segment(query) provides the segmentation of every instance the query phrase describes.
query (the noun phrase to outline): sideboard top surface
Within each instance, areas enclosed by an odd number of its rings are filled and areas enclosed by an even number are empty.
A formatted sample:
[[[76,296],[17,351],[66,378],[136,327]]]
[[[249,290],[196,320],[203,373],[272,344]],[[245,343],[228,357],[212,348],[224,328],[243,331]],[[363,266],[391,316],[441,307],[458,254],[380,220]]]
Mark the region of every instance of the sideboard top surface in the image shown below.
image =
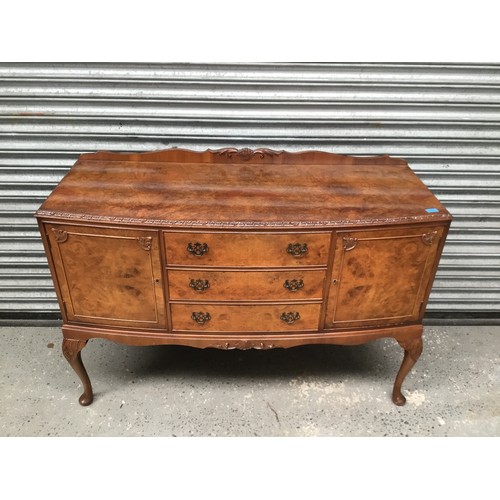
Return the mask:
[[[348,226],[354,224],[393,224],[452,220],[449,213],[404,161],[386,156],[369,158],[353,157],[313,151],[298,153],[267,150],[230,149],[201,152],[173,149],[158,152],[121,154],[103,152],[82,155],[37,212],[37,217],[118,223],[195,227],[311,227]]]

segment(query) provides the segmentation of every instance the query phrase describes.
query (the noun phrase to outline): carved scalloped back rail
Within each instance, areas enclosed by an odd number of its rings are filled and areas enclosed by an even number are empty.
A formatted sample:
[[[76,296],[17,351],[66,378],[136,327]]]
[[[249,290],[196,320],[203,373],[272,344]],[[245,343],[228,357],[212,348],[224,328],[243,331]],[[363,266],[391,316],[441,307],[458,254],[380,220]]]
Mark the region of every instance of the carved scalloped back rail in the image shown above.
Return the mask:
[[[216,150],[196,151],[174,148],[159,151],[139,153],[117,153],[105,151],[82,154],[79,159],[87,161],[91,160],[122,161],[180,162],[215,163],[247,163],[293,164],[300,163],[358,165],[369,163],[375,165],[399,165],[407,167],[407,163],[403,160],[387,156],[363,157],[356,157],[320,151],[310,151],[290,152],[282,150],[278,151],[266,148],[250,149],[224,148]]]

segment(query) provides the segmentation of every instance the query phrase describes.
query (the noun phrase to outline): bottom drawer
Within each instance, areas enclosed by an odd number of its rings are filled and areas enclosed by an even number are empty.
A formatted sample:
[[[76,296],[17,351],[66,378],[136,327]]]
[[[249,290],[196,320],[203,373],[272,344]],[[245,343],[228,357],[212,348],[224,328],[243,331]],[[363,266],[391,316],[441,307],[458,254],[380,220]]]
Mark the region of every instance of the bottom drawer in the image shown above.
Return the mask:
[[[195,304],[171,304],[173,330],[177,331],[238,332],[266,332],[308,330],[318,330],[321,304],[290,304],[268,305],[218,305],[199,303]]]

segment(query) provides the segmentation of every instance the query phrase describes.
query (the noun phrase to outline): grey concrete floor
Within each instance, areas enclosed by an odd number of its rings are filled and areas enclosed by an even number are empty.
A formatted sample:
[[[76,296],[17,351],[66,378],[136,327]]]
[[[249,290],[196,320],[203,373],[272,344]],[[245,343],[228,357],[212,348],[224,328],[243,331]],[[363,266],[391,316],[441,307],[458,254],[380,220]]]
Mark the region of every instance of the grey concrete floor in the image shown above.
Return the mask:
[[[403,408],[393,405],[390,398],[394,378],[402,358],[402,350],[394,340],[384,339],[360,346],[311,346],[263,351],[223,351],[173,346],[131,347],[97,339],[92,339],[81,353],[93,384],[95,399],[90,407],[81,407],[77,400],[82,391],[80,382],[61,354],[61,333],[57,327],[0,327],[0,436],[500,436],[500,326],[430,327],[424,329],[424,352],[403,385],[408,402]]]

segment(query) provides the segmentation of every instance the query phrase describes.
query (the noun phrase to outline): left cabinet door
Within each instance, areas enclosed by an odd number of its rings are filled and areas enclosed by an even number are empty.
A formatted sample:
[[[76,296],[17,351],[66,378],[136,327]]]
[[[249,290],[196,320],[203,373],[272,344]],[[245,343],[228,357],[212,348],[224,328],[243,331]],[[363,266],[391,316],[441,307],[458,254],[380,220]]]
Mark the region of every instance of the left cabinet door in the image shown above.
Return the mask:
[[[162,281],[162,271],[158,232],[135,229],[118,229],[52,224],[45,224],[45,230],[49,243],[54,266],[56,284],[59,288],[68,321],[137,328],[165,328],[165,307]]]

